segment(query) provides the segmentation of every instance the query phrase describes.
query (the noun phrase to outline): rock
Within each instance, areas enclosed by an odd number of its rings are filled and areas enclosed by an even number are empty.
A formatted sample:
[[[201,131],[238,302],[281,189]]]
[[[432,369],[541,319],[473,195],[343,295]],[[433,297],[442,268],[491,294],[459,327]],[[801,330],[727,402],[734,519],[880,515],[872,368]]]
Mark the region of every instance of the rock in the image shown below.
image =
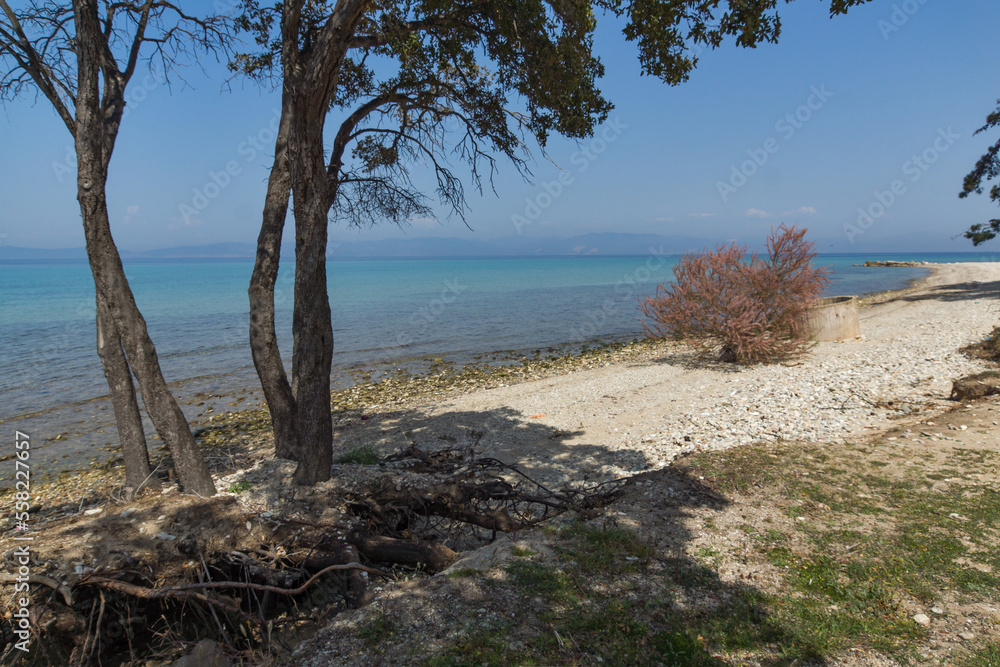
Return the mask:
[[[943,614],[944,610],[940,607],[935,606],[931,608],[932,613],[939,615]]]
[[[155,538],[165,540],[175,540],[177,536],[164,532],[160,532],[155,535]]]
[[[950,398],[953,400],[962,401],[981,398],[986,396],[1000,394],[1000,372],[994,371],[989,371],[967,376],[954,381]]]
[[[224,654],[218,643],[209,639],[204,639],[196,645],[194,649],[188,654],[174,662],[168,667],[231,667],[232,663]]]
[[[928,626],[930,623],[930,619],[927,615],[920,613],[922,614],[916,614],[913,618],[914,622],[922,626]]]
[[[854,266],[869,267],[916,267],[924,265],[924,262],[906,261],[894,261],[890,260],[882,261],[877,261],[869,260],[860,265],[855,264]]]
[[[199,546],[193,534],[190,534],[181,540],[179,540],[176,547],[180,554],[191,557],[198,555],[199,551]]]
[[[84,515],[94,515],[103,512],[103,508],[97,507],[99,508],[94,508],[88,509],[84,511]]]
[[[957,633],[959,637],[965,640],[971,640],[975,638],[975,634],[967,631]]]
[[[471,551],[463,553],[460,558],[441,572],[445,575],[458,571],[469,570],[487,571],[502,564],[513,556],[514,542],[504,536],[492,543]]]

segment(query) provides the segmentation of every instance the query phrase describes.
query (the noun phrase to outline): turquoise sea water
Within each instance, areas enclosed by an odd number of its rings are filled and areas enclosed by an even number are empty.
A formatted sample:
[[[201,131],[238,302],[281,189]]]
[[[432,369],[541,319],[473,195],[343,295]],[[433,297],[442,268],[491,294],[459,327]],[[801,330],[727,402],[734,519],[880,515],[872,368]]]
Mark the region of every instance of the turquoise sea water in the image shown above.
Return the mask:
[[[670,278],[676,255],[647,257],[340,260],[328,264],[335,335],[335,373],[344,376],[351,367],[392,363],[418,363],[421,358],[445,356],[460,362],[479,354],[503,350],[528,350],[584,341],[629,339],[642,334],[637,305],[639,297],[654,293],[656,284]],[[0,263],[0,420],[85,402],[107,393],[94,342],[93,284],[87,263]],[[253,264],[247,260],[157,261],[128,262],[126,271],[157,348],[167,380],[180,383],[178,393],[198,391],[225,393],[258,387],[247,343],[248,307],[246,289]],[[904,259],[942,262],[995,260],[995,256],[981,253],[890,255],[826,255],[818,261],[834,270],[829,294],[857,294],[901,287],[926,273],[924,269],[852,267],[867,259]],[[279,337],[286,363],[290,359],[291,265],[280,273],[277,294]]]

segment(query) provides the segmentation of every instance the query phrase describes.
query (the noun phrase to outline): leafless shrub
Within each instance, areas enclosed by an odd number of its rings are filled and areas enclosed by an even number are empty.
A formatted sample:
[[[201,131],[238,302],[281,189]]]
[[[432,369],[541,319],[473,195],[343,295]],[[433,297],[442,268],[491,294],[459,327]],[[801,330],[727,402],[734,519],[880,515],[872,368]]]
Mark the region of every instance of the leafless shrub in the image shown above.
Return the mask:
[[[640,298],[640,309],[650,323],[643,321],[648,337],[684,340],[706,354],[721,348],[720,359],[745,364],[764,363],[790,357],[805,351],[811,343],[805,314],[828,284],[828,269],[812,267],[816,254],[813,243],[804,240],[806,229],[786,228],[783,223],[778,229],[772,229],[767,242],[767,258],[749,252],[746,246],[720,246],[713,251],[684,255],[674,268],[675,283],[659,285],[655,296]]]

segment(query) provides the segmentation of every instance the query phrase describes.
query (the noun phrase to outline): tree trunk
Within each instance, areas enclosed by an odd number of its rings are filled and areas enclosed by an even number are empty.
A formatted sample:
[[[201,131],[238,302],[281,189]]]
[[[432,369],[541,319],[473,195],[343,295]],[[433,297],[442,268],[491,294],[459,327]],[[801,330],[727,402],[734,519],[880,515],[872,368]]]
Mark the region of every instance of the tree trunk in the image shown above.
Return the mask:
[[[133,373],[138,381],[144,404],[157,431],[171,452],[180,484],[186,491],[209,497],[216,492],[212,476],[198,450],[187,421],[163,378],[154,345],[149,337],[145,322],[136,305],[110,232],[104,189],[104,180],[91,177],[93,170],[88,163],[88,151],[82,150],[78,139],[78,166],[81,187],[79,197],[87,241],[87,252],[97,291],[107,300]]]
[[[123,350],[119,334],[109,307],[98,292],[97,305],[97,346],[110,392],[120,443],[122,447],[127,487],[133,497],[142,487],[159,488],[160,480],[152,475],[145,436],[137,399],[128,363]]]
[[[280,250],[290,191],[290,182],[288,170],[288,137],[290,121],[290,107],[287,94],[283,93],[281,118],[276,140],[274,164],[269,177],[262,224],[258,239],[255,264],[248,291],[250,304],[250,340],[253,359],[266,399],[271,418],[276,457],[297,460],[299,448],[295,399],[285,371],[278,346],[275,325],[275,286],[278,274]]]
[[[212,477],[199,452],[187,422],[163,378],[154,346],[148,335],[146,324],[136,305],[111,233],[106,200],[107,168],[115,132],[106,127],[100,90],[102,36],[95,0],[74,0],[78,70],[78,92],[76,100],[76,128],[75,139],[78,167],[78,195],[86,238],[87,253],[97,292],[111,313],[130,367],[139,384],[145,406],[158,432],[171,451],[180,484],[186,491],[209,496],[216,493]]]
[[[296,240],[296,255],[293,324],[293,349],[292,370],[296,404],[299,441],[299,464],[293,477],[296,484],[311,485],[330,479],[332,460],[332,423],[330,397],[330,381],[333,347],[333,336],[327,284],[326,261],[328,198],[329,186],[324,157],[322,137],[326,102],[316,103],[316,91],[305,91],[299,99],[292,99],[290,172],[293,194]]]
[[[327,226],[330,207],[330,184],[324,156],[323,131],[340,70],[352,35],[368,4],[367,0],[343,0],[338,3],[310,47],[300,50],[300,30],[303,18],[301,3],[284,2],[282,20],[282,51],[284,108],[290,112],[287,152],[295,222],[296,258],[293,316],[292,391],[295,399],[297,432],[299,440],[298,465],[293,479],[296,484],[310,485],[330,479],[332,460],[332,422],[330,400],[330,378],[333,349],[333,336],[326,273]]]

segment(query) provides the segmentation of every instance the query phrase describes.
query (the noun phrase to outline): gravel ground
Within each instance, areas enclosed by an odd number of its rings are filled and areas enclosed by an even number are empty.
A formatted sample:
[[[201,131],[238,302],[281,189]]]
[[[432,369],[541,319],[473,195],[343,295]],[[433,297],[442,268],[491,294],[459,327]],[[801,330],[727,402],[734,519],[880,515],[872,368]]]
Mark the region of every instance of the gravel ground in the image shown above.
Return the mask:
[[[450,397],[443,402],[430,402],[346,427],[338,433],[338,442],[347,449],[364,443],[385,452],[415,442],[425,448],[451,446],[468,440],[470,431],[486,431],[477,452],[517,464],[541,480],[552,483],[601,481],[665,466],[680,454],[698,449],[718,450],[762,440],[841,442],[885,428],[888,420],[916,421],[921,414],[946,406],[953,378],[983,370],[985,366],[962,355],[957,349],[985,337],[1000,319],[1000,263],[939,264],[918,290],[861,311],[862,338],[840,343],[820,343],[807,357],[785,364],[744,368],[700,360],[682,350],[655,358],[575,371],[559,376]]]

